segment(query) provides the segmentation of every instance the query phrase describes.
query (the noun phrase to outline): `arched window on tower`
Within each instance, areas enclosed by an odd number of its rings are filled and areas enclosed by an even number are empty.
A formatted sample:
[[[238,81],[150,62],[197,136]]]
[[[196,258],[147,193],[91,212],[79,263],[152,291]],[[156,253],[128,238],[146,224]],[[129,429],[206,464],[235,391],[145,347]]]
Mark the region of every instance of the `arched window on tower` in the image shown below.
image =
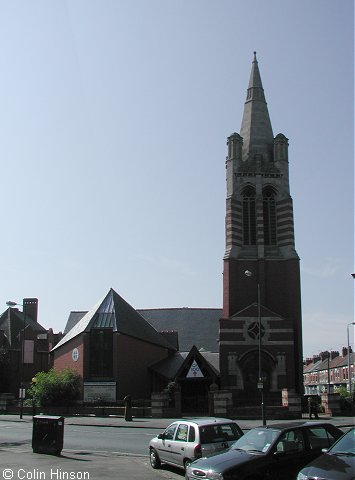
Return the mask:
[[[243,245],[256,245],[256,218],[255,195],[255,190],[252,186],[248,186],[243,189],[242,193],[243,203]]]
[[[266,187],[263,191],[263,213],[264,235],[264,245],[277,245],[276,224],[276,201],[275,203],[276,191],[271,187]]]

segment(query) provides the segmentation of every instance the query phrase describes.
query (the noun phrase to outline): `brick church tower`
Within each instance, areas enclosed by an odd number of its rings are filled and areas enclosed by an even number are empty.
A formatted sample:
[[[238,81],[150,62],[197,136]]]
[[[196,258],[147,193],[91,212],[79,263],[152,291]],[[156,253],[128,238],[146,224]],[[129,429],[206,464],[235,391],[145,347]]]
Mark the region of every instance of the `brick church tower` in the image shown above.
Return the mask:
[[[221,387],[232,390],[235,405],[259,403],[258,389],[262,383],[266,404],[281,404],[281,391],[284,387],[302,395],[302,337],[300,275],[299,258],[295,249],[292,199],[289,188],[288,139],[281,133],[274,137],[255,52],[244,110],[240,134],[234,132],[227,140],[228,152],[226,163],[227,187],[226,210],[226,249],[224,259],[223,288],[223,317],[220,322],[220,357]]]

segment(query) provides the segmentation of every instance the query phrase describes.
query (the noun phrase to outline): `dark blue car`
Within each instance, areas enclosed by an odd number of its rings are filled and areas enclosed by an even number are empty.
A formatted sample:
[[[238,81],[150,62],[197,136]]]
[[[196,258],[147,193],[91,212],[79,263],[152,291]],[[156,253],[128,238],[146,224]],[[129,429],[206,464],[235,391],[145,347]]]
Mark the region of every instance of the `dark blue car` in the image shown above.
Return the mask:
[[[187,467],[185,480],[295,480],[298,472],[302,468],[321,454],[323,448],[329,448],[336,440],[342,436],[343,431],[329,423],[317,422],[297,422],[277,424],[254,428],[249,431],[239,439],[225,452],[196,460]]]

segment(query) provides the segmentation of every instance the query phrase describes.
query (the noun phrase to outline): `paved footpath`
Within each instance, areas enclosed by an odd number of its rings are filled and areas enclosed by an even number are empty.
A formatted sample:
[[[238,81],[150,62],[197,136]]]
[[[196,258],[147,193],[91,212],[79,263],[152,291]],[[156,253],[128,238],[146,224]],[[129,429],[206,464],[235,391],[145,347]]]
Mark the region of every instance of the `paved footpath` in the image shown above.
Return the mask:
[[[171,423],[176,419],[158,418],[153,418],[149,417],[143,418],[138,418],[134,417],[132,421],[125,421],[123,417],[115,416],[100,417],[99,416],[65,416],[65,425],[77,425],[88,426],[138,428],[146,428],[163,430]],[[321,414],[318,420],[311,420],[314,421],[326,421],[338,426],[343,427],[355,425],[353,417],[347,417],[343,416],[335,417],[326,416]],[[23,422],[32,423],[32,415],[24,415],[22,419],[17,415],[0,414],[0,421],[17,422]],[[242,429],[246,430],[261,425],[261,420],[236,419],[235,420]],[[287,421],[284,420],[267,420],[268,425]],[[291,420],[289,422],[299,422],[301,419]],[[308,418],[305,414],[302,420],[307,420]]]
[[[61,456],[38,454],[33,453],[32,448],[28,443],[20,446],[2,443],[0,447],[0,480],[103,480],[107,479],[124,480],[156,480],[161,479],[182,480],[184,476],[182,471],[169,468],[165,469],[154,470],[150,467],[148,457],[136,455],[121,455],[106,453],[77,452],[63,449]],[[65,417],[65,425],[77,425],[125,428],[148,428],[162,431],[174,419],[134,418],[132,422],[127,422],[121,417],[74,417]],[[323,416],[317,421],[329,421],[334,424],[345,428],[353,424],[353,419],[349,417],[337,417],[331,418]],[[15,415],[0,415],[0,422],[21,422],[32,423],[32,416],[25,416],[21,419]],[[242,420],[237,423],[245,430],[261,424],[260,420]],[[268,421],[268,424],[277,423],[277,420]]]

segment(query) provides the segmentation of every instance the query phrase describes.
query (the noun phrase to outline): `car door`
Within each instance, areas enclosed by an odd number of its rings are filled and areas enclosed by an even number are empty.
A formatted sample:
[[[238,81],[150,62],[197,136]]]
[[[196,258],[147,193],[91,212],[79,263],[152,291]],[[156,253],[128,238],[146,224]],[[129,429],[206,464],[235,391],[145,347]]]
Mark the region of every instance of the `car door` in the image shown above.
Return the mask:
[[[309,462],[313,461],[316,458],[322,453],[322,448],[328,448],[335,442],[337,438],[333,434],[326,426],[314,425],[316,426],[309,426],[305,429],[306,439],[308,443],[308,456]]]
[[[172,442],[174,438],[176,430],[178,426],[178,423],[173,423],[165,429],[165,430],[162,434],[158,436],[158,454],[162,462],[171,463],[172,459]]]
[[[270,453],[268,470],[268,478],[281,480],[294,479],[301,468],[308,462],[305,457],[306,447],[303,435],[301,429],[296,429],[283,432],[273,448]]]
[[[168,442],[167,447],[170,450],[166,453],[169,455],[169,462],[176,465],[183,466],[185,458],[191,458],[191,457],[188,451],[189,441],[189,424],[182,422],[178,424],[172,439]]]

